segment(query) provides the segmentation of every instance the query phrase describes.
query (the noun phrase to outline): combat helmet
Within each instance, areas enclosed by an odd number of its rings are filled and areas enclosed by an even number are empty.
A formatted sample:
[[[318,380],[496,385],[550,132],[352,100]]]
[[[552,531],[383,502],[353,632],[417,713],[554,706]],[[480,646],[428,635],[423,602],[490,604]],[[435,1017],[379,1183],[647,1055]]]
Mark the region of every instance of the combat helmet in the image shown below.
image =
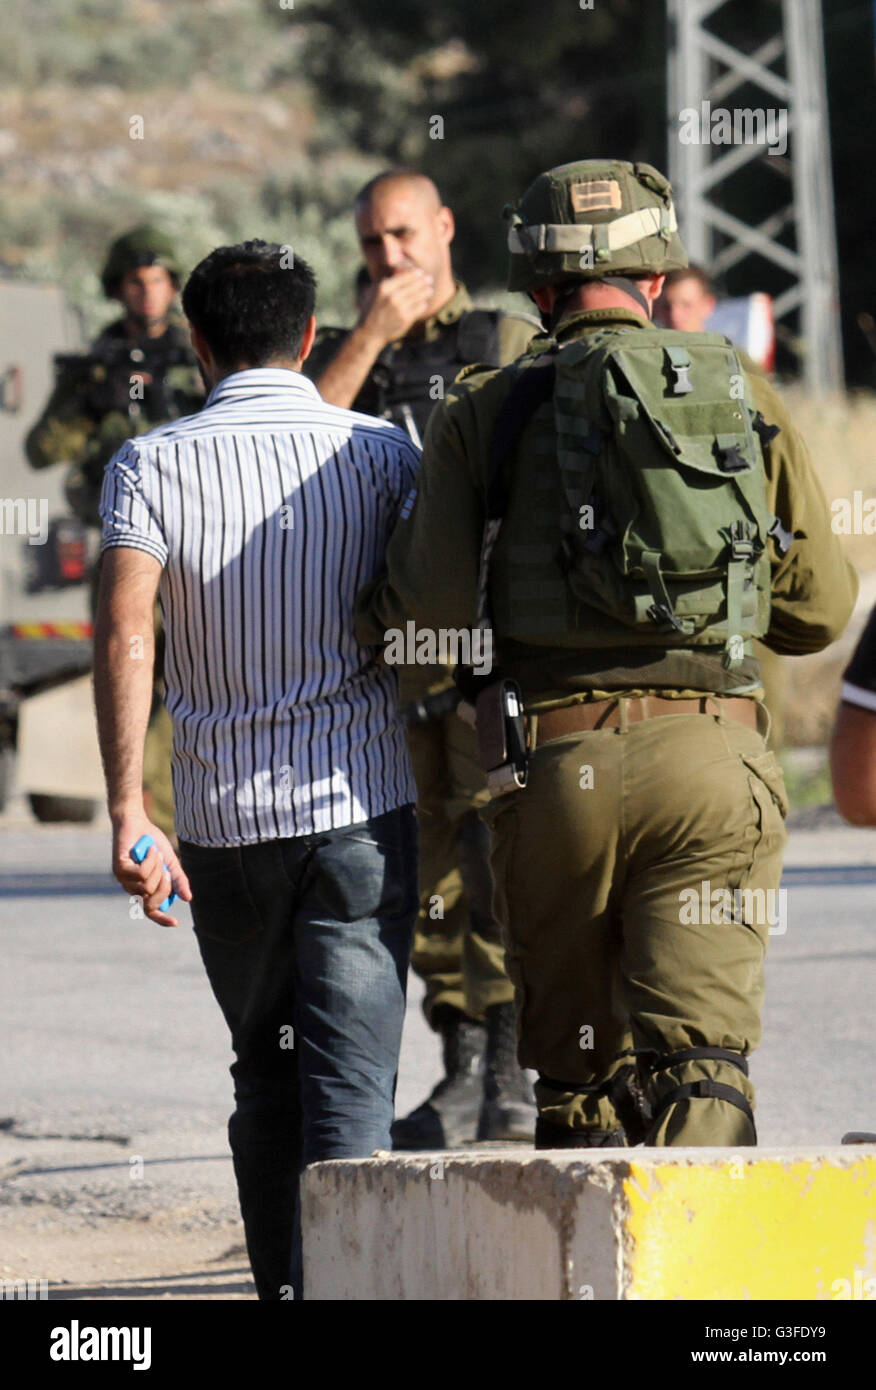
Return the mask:
[[[562,165],[539,175],[516,204],[507,205],[509,264],[508,289],[527,292],[549,284],[663,273],[688,266],[687,257],[677,231],[677,223],[668,180],[649,164],[612,160],[585,160]]]
[[[145,266],[157,265],[166,269],[178,288],[181,270],[172,242],[163,234],[150,224],[143,224],[132,229],[116,239],[110,246],[101,275],[101,283],[106,296],[111,299],[116,295],[122,278],[127,271]]]

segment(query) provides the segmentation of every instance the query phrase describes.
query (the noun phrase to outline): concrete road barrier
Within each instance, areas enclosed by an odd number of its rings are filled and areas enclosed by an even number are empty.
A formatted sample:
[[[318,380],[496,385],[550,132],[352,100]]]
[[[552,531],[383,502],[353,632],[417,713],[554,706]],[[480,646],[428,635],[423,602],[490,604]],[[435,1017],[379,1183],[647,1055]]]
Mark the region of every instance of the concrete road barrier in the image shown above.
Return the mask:
[[[376,1155],[372,1159],[322,1162],[309,1167],[303,1181],[305,1298],[324,1300],[615,1300],[876,1299],[876,1145],[811,1151],[707,1149],[522,1152],[511,1149],[471,1153]]]

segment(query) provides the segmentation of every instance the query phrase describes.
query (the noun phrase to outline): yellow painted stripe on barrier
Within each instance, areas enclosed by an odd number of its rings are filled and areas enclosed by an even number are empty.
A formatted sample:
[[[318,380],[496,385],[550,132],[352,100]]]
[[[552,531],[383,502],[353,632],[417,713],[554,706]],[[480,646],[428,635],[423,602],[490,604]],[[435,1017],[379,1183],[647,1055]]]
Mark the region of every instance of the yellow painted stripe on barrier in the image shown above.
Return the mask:
[[[661,1300],[688,1299],[859,1299],[876,1300],[876,1154],[846,1162],[818,1158],[790,1161],[750,1158],[743,1152],[723,1163],[661,1165],[657,1170],[632,1162],[623,1186],[628,1207],[624,1243],[626,1251],[626,1298]]]

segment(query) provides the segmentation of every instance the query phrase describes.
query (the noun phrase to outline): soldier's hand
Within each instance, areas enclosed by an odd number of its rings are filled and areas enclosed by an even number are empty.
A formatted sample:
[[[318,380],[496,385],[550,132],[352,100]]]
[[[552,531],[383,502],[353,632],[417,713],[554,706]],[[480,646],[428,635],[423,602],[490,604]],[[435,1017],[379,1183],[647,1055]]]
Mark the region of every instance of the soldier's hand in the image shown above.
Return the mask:
[[[414,324],[426,316],[434,290],[434,279],[419,268],[404,269],[381,281],[375,288],[372,303],[363,320],[363,326],[380,341],[382,347],[404,336]]]

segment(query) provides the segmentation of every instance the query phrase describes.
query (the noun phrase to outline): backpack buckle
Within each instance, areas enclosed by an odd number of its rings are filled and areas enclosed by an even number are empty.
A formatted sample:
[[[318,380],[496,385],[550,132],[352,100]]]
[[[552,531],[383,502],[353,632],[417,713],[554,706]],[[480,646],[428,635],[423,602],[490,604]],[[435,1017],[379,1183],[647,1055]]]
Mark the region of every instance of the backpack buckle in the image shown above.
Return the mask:
[[[680,365],[673,363],[673,368],[676,378],[673,388],[674,394],[684,394],[692,392],[694,388],[690,380],[690,365]]]
[[[749,464],[735,443],[727,447],[717,449],[717,459],[719,468],[726,473],[735,473],[748,470]]]
[[[732,559],[751,562],[755,555],[755,547],[754,542],[743,521],[732,522],[730,529],[730,550]]]
[[[768,445],[776,435],[778,435],[781,431],[779,426],[768,424],[765,420],[761,412],[757,411],[753,419],[752,424],[754,429],[758,434],[760,438],[762,446]]]
[[[657,625],[663,627],[668,626],[682,634],[685,630],[682,623],[671,610],[664,604],[655,602],[646,612],[646,616]]]
[[[691,362],[689,352],[685,347],[675,344],[670,344],[664,350],[670,367],[676,376],[672,388],[674,394],[685,394],[693,392],[694,386],[690,379]]]
[[[788,531],[781,522],[780,518],[775,516],[767,534],[773,540],[776,551],[779,557],[783,557],[788,553],[796,538],[793,532]]]

